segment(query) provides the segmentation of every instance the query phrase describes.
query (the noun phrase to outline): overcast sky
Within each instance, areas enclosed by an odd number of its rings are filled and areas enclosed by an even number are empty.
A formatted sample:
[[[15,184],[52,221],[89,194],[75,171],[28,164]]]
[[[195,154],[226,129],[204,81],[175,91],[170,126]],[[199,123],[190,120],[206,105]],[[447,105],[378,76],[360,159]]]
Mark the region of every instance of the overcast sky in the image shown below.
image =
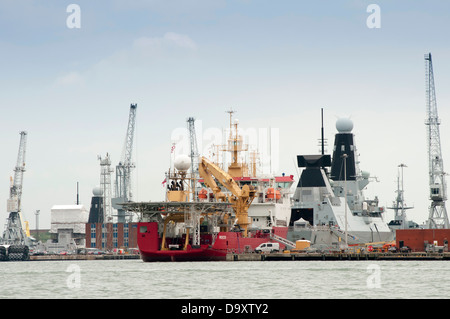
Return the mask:
[[[326,136],[331,153],[337,117],[351,117],[362,169],[377,177],[380,182],[369,184],[366,197],[378,196],[382,205],[390,206],[395,197],[397,165],[405,163],[405,197],[408,205],[414,205],[409,217],[420,224],[428,218],[428,166],[427,162],[424,53],[432,52],[445,168],[450,166],[450,68],[449,25],[450,1],[368,1],[346,0],[337,1],[195,0],[98,0],[94,1],[0,0],[0,109],[0,140],[2,147],[0,168],[0,221],[7,222],[6,201],[9,195],[9,181],[16,163],[20,130],[28,131],[28,140],[22,199],[24,218],[35,228],[35,211],[40,209],[40,228],[50,228],[50,210],[53,205],[75,204],[76,198],[76,182],[80,183],[80,201],[89,209],[93,187],[100,184],[100,167],[97,156],[109,153],[114,167],[120,159],[125,139],[130,103],[138,103],[135,145],[136,174],[133,181],[135,201],[164,200],[161,183],[169,166],[171,144],[176,130],[186,127],[186,118],[196,117],[203,155],[207,155],[212,133],[228,126],[227,110],[233,108],[242,128],[265,132],[270,128],[278,134],[273,148],[277,150],[275,173],[293,174],[298,181],[295,155],[317,153],[320,134],[320,109],[324,107]],[[369,28],[367,7],[374,2],[380,9],[380,28]],[[77,4],[80,9],[80,28],[69,28],[67,6]],[[386,221],[392,219],[393,213],[388,211]]]

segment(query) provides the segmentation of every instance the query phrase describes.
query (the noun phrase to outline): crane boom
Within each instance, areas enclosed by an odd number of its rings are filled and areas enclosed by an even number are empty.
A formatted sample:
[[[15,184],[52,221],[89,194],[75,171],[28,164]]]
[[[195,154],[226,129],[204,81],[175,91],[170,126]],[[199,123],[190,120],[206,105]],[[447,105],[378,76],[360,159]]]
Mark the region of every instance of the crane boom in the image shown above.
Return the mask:
[[[429,217],[427,223],[427,228],[449,228],[449,223],[445,203],[447,198],[445,176],[443,165],[439,127],[440,123],[438,115],[435,91],[433,70],[431,53],[425,54],[426,80],[426,98],[427,118],[425,122],[427,129],[428,155],[429,169],[429,180],[431,205],[429,209]]]
[[[10,196],[7,202],[7,210],[9,213],[6,228],[3,235],[3,241],[9,244],[24,244],[27,237],[25,232],[21,214],[21,201],[22,197],[23,175],[25,171],[25,160],[27,136],[27,132],[23,131],[19,133],[21,137],[20,140],[19,149],[17,158],[17,162],[14,171],[14,178],[11,182],[10,191]]]
[[[13,184],[10,189],[10,199],[17,200],[17,206],[16,210],[20,212],[21,206],[22,187],[23,181],[23,175],[25,171],[25,156],[26,152],[27,132],[23,131],[19,133],[21,137],[20,141],[18,154],[17,159],[16,166],[14,170],[14,177]],[[8,210],[11,211],[13,210]]]
[[[202,157],[199,167],[199,174],[204,180],[205,185],[212,189],[217,199],[224,202],[226,198],[230,202],[236,215],[237,223],[243,230],[243,236],[246,237],[248,232],[248,227],[249,223],[248,218],[248,209],[255,197],[256,193],[252,186],[244,185],[241,189],[235,181],[232,176],[204,157]],[[214,179],[214,178],[232,193],[230,195],[226,196],[221,190]]]
[[[129,117],[125,142],[121,160],[116,167],[115,196],[113,200],[113,207],[118,210],[118,222],[125,222],[125,212],[122,207],[116,204],[127,202],[132,200],[131,181],[131,171],[135,168],[135,164],[132,161],[133,144],[134,138],[135,124],[137,104],[131,104],[129,113]]]

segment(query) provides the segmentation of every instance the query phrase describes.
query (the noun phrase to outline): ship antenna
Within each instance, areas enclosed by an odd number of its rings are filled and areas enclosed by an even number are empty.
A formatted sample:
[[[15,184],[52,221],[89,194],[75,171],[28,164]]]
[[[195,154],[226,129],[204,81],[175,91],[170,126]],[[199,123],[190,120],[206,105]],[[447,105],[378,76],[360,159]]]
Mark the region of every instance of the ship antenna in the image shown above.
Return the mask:
[[[322,155],[324,155],[324,133],[323,116],[323,108],[321,108],[321,147]]]

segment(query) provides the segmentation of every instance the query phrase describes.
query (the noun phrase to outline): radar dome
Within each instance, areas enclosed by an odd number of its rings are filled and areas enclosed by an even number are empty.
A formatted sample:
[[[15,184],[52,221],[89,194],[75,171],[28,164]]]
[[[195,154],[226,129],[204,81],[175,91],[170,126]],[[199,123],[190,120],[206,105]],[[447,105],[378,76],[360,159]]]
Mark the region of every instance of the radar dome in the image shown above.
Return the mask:
[[[370,177],[370,172],[364,171],[361,172],[363,179],[369,179]]]
[[[352,131],[353,127],[353,122],[348,118],[341,118],[337,120],[336,125],[336,129],[337,129],[339,133],[349,133]]]
[[[186,171],[190,168],[191,162],[191,160],[189,156],[183,154],[178,156],[177,157],[174,162],[174,165],[177,170],[182,171]]]
[[[94,196],[102,196],[103,194],[103,190],[98,186],[97,186],[93,188],[93,192],[92,190]]]

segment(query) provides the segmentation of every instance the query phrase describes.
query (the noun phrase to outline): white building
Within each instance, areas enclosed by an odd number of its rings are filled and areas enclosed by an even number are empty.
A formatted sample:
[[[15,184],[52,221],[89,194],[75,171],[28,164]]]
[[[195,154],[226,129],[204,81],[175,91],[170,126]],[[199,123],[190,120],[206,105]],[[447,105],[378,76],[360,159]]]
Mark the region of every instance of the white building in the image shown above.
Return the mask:
[[[52,234],[53,242],[48,248],[56,251],[67,250],[70,248],[79,247],[85,247],[85,237],[86,223],[88,222],[89,212],[83,205],[54,205],[51,209],[51,228],[50,233]]]

